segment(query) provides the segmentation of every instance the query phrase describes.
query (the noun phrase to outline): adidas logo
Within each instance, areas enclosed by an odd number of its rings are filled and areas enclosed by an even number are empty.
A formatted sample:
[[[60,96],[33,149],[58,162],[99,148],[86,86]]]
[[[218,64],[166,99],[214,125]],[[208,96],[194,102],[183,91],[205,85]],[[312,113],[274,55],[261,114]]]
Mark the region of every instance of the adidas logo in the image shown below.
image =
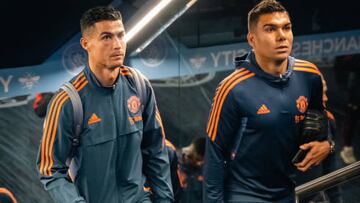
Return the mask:
[[[88,125],[90,125],[101,121],[101,120],[94,112],[89,119],[88,121]]]
[[[270,111],[266,106],[264,103],[259,109],[258,108],[257,114],[266,114],[270,113]]]

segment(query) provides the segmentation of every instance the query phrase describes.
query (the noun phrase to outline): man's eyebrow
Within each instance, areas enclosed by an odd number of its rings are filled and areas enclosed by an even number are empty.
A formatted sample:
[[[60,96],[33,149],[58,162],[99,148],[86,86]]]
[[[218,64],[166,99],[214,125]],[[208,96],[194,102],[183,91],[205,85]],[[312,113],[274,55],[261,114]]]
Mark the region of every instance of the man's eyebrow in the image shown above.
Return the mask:
[[[290,22],[283,25],[273,24],[272,23],[264,24],[263,27],[269,26],[274,27],[281,27],[291,25],[293,24]]]
[[[272,27],[277,26],[277,25],[269,23],[268,24],[264,24],[263,27],[272,26]]]
[[[105,32],[107,31],[103,32],[99,35],[112,35],[112,33],[110,32]]]

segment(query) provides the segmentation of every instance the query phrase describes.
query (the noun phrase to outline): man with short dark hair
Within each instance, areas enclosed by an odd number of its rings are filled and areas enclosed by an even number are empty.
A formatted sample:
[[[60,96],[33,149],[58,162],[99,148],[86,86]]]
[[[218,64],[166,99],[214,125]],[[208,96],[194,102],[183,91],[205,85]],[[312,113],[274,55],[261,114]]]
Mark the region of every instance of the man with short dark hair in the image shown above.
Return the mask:
[[[322,112],[324,108],[322,101],[322,83],[320,73],[316,66],[309,62],[296,59],[290,56],[293,40],[292,26],[288,12],[280,3],[274,0],[265,0],[257,4],[248,14],[248,32],[247,39],[253,50],[246,55],[235,59],[236,70],[219,84],[214,99],[207,127],[207,137],[204,171],[204,193],[203,198],[206,203],[218,202],[247,203],[254,202],[289,203],[295,201],[294,184],[290,176],[291,172],[296,168],[301,171],[307,171],[312,165],[317,165],[330,154],[331,142],[326,140],[328,134],[319,132],[315,141],[302,143],[306,118],[310,109]],[[305,151],[309,150],[304,159],[295,164],[291,163],[299,148]],[[320,126],[325,129],[320,122],[313,126]],[[307,122],[312,125],[314,120]]]
[[[85,12],[81,19],[81,27],[82,37],[80,41],[81,45],[88,53],[88,66],[80,73],[70,81],[80,96],[83,108],[83,125],[81,126],[80,145],[75,148],[74,144],[74,110],[68,94],[62,90],[57,92],[49,104],[44,125],[44,130],[38,155],[37,164],[41,181],[54,200],[61,203],[79,202],[98,203],[112,203],[125,202],[130,203],[171,202],[173,198],[168,156],[164,146],[165,135],[160,116],[156,104],[154,93],[148,80],[137,71],[123,65],[126,49],[126,44],[124,40],[125,32],[120,12],[111,7],[96,7]],[[73,150],[74,171],[71,171],[74,181],[69,180],[67,172],[69,167],[66,162]],[[141,88],[138,84],[140,79],[144,83]],[[144,188],[145,181],[151,188]]]

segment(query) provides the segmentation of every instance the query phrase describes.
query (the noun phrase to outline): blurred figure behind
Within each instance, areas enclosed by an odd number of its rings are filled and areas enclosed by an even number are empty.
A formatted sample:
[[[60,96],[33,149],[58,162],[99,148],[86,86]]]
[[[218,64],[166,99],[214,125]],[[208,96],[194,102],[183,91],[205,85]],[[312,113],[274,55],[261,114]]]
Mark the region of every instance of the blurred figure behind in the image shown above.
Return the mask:
[[[181,150],[180,169],[179,174],[180,172],[180,182],[184,189],[184,191],[181,200],[182,203],[194,202],[198,203],[202,202],[202,192],[203,174],[203,170],[205,147],[205,137],[198,137],[193,139],[193,141],[187,146],[182,148]]]

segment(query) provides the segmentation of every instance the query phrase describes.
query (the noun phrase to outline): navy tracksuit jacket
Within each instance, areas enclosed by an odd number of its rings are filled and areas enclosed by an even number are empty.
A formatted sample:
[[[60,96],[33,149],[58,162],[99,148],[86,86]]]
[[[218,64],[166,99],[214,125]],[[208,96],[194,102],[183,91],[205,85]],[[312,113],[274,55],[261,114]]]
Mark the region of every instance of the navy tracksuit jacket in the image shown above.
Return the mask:
[[[304,114],[307,109],[314,109],[323,110],[322,99],[322,85],[320,73],[316,66],[309,62],[289,57],[287,72],[280,76],[273,76],[263,71],[256,63],[254,53],[251,52],[241,60],[236,61],[237,69],[220,83],[216,91],[207,127],[207,140],[204,173],[204,202],[294,202],[294,183],[289,176],[294,168],[291,159],[299,149],[300,141],[300,130],[301,122],[304,118]]]

